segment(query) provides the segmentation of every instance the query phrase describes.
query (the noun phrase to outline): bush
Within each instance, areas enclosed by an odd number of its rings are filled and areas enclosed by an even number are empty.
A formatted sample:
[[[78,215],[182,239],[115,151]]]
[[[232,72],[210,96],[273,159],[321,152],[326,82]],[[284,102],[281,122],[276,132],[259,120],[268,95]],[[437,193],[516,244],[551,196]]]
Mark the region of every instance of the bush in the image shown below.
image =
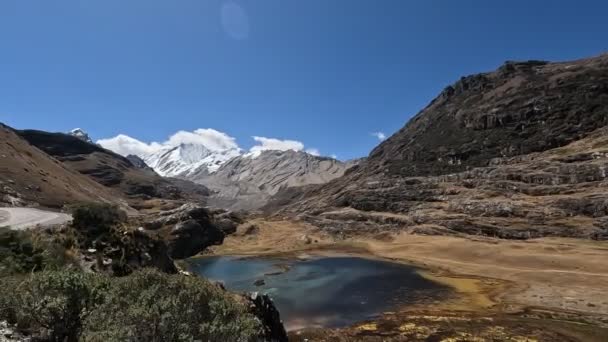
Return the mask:
[[[77,205],[71,208],[73,219],[73,227],[95,233],[102,233],[108,231],[111,227],[126,221],[127,217],[126,213],[118,208],[117,206],[103,203],[87,203]]]
[[[24,231],[12,230],[6,227],[0,227],[0,276],[5,276],[13,274],[24,273],[46,269],[58,269],[63,267],[71,262],[66,254],[66,249],[61,245],[52,241],[50,237],[46,237],[43,233],[38,233],[31,230]]]
[[[261,333],[261,324],[243,303],[238,302],[235,296],[200,278],[177,275],[169,275],[152,270],[140,270],[126,277],[118,278],[68,271],[43,271],[26,276],[0,278],[0,286],[14,290],[0,292],[0,319],[15,323],[21,330],[26,330],[50,341],[196,341],[256,341]]]
[[[90,341],[239,341],[254,341],[260,332],[260,323],[252,314],[248,313],[245,305],[237,302],[234,296],[201,278],[178,275],[169,275],[148,269],[136,272],[127,277],[117,279],[109,293],[105,302],[89,319],[85,340]]]
[[[93,312],[94,308],[102,302],[109,285],[108,278],[95,274],[70,271],[43,271],[27,276],[8,277],[0,280],[0,284],[5,288],[11,288],[13,291],[3,291],[0,295],[0,318],[16,324],[18,328],[29,331],[36,331],[40,335],[50,341],[61,341],[74,342],[78,341],[86,318]]]

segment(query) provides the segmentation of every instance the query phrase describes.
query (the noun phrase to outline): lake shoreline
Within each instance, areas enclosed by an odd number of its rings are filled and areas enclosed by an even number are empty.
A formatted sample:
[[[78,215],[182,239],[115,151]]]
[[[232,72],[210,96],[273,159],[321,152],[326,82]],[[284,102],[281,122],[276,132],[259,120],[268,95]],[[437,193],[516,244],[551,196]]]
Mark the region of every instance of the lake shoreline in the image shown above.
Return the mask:
[[[434,281],[442,282],[452,287],[458,295],[452,300],[423,307],[409,307],[395,313],[388,313],[373,323],[405,321],[412,315],[444,317],[454,314],[475,318],[483,317],[508,323],[530,325],[530,329],[540,322],[567,336],[574,335],[573,340],[579,340],[577,336],[583,336],[585,341],[603,341],[592,333],[599,330],[608,337],[608,304],[601,300],[608,289],[608,267],[601,262],[608,253],[607,246],[586,240],[548,238],[528,241],[503,240],[481,237],[426,236],[405,234],[379,238],[372,236],[360,236],[338,239],[302,222],[261,220],[250,221],[261,229],[254,235],[239,232],[227,238],[223,245],[211,247],[210,255],[225,255],[236,254],[248,257],[292,257],[348,255],[407,264],[419,268],[420,274]],[[376,333],[369,327],[360,329],[356,326],[339,330],[344,336],[363,333],[367,336],[381,335],[388,329],[380,324],[380,331]],[[565,302],[563,297],[552,293],[567,293],[576,300]],[[552,263],[557,253],[561,264],[554,264],[548,272],[546,263]]]
[[[399,311],[406,307],[425,306],[452,299],[456,294],[448,284],[423,276],[422,270],[412,266],[378,258],[370,258],[348,255],[337,255],[325,256],[309,254],[285,257],[225,255],[195,258],[188,261],[189,272],[223,284],[227,289],[237,292],[257,292],[269,295],[273,299],[283,318],[288,332],[310,327],[327,328],[340,328],[350,326],[367,320],[380,318],[385,312]]]

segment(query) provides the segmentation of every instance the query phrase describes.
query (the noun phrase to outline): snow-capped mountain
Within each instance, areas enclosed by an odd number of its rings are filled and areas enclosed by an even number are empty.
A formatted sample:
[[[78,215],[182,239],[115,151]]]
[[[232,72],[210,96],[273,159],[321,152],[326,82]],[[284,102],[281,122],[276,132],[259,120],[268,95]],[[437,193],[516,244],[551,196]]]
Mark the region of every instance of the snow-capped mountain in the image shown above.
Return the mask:
[[[253,138],[257,143],[246,152],[241,149],[234,138],[222,132],[208,128],[191,131],[178,131],[162,143],[154,142],[147,143],[123,134],[111,138],[98,140],[99,145],[124,156],[135,155],[161,176],[186,179],[206,184],[223,184],[227,182],[265,189],[253,191],[262,192],[264,196],[271,196],[283,187],[322,183],[341,175],[347,165],[332,158],[320,157],[315,149],[306,149],[303,143],[293,140],[284,140],[254,136]],[[225,190],[225,186],[220,186],[221,190]],[[230,191],[235,191],[232,186]],[[136,165],[141,161],[135,161]]]
[[[180,144],[176,146],[166,146],[157,151],[147,155],[141,156],[144,161],[160,175],[168,177],[185,177],[196,171],[200,172],[204,170],[209,173],[215,172],[222,164],[235,157],[241,154],[239,149],[230,149],[218,151],[213,151],[203,145],[189,143],[191,144]]]
[[[67,133],[69,134],[84,141],[89,143],[93,143],[92,139],[89,136],[87,132],[80,128],[76,128]]]

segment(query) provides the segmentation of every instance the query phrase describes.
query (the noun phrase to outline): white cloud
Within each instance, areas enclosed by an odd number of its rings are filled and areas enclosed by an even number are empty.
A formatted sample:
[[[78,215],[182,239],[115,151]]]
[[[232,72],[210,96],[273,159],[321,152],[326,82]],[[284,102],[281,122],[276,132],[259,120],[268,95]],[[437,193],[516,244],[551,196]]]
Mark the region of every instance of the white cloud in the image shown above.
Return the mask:
[[[123,134],[120,134],[115,137],[107,139],[101,139],[97,141],[97,145],[98,144],[105,148],[115,152],[121,155],[126,156],[130,154],[141,156],[146,155],[152,153],[156,151],[162,147],[159,143],[154,143],[148,144]]]
[[[376,137],[378,140],[382,141],[386,139],[386,135],[382,132],[374,132],[372,133],[371,134],[371,135]]]
[[[309,148],[308,150],[307,148],[305,152],[314,156],[320,156],[320,151],[317,149],[313,148]]]
[[[235,138],[231,137],[225,133],[212,129],[198,129],[192,132],[184,131],[179,131],[169,137],[169,139],[163,143],[153,142],[149,144],[123,134],[117,136],[112,138],[98,140],[97,143],[106,148],[124,156],[131,154],[137,155],[141,157],[151,154],[163,148],[177,146],[181,144],[197,144],[202,145],[212,151],[240,150]]]
[[[252,138],[259,144],[254,146],[250,150],[251,153],[258,154],[266,150],[271,150],[288,151],[286,150],[300,151],[304,149],[304,144],[301,142],[293,140],[283,140],[272,138],[253,136]]]
[[[237,149],[239,148],[235,138],[231,137],[225,133],[209,128],[205,129],[198,129],[193,132],[183,131],[179,131],[171,136],[163,145],[170,146],[177,146],[181,144],[197,144],[202,145],[213,151],[222,151],[232,149]]]
[[[333,155],[330,155],[330,157],[337,160],[338,158],[339,157],[335,154],[331,154]]]
[[[172,135],[164,142],[160,143],[156,142],[148,143],[141,141],[123,134],[120,134],[112,138],[98,140],[97,143],[106,148],[124,156],[131,154],[137,155],[143,158],[164,148],[176,146],[183,144],[195,144],[202,145],[212,151],[217,152],[232,150],[241,151],[238,144],[234,138],[225,133],[212,129],[208,128],[206,129],[199,129],[192,131],[179,131]],[[260,155],[262,151],[271,150],[285,151],[289,150],[298,151],[303,151],[315,156],[320,156],[320,151],[315,148],[306,148],[302,142],[294,140],[285,140],[256,136],[252,136],[256,143],[249,151],[251,155],[255,157]]]

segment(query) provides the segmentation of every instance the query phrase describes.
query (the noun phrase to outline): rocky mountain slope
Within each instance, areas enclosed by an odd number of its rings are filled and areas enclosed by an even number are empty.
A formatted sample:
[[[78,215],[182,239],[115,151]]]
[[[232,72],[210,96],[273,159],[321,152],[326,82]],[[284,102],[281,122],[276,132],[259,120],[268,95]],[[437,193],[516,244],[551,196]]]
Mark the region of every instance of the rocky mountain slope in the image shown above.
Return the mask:
[[[24,206],[22,205],[38,204],[50,207],[61,207],[65,204],[84,201],[120,202],[120,194],[99,184],[90,178],[68,167],[56,159],[30,144],[9,127],[0,124],[0,203],[7,205]]]
[[[608,54],[597,57],[570,62],[554,63],[536,61],[504,63],[497,71],[465,77],[446,89],[403,128],[373,150],[365,161],[348,171],[345,176],[324,185],[281,194],[268,209],[276,209],[276,205],[283,206],[282,213],[297,214],[315,224],[340,233],[352,233],[358,230],[407,229],[413,231],[442,234],[478,234],[517,238],[552,235],[607,238],[608,204],[606,173],[608,146],[605,127],[608,122]]]
[[[263,206],[269,198],[283,188],[301,186],[311,184],[321,184],[342,176],[347,168],[352,165],[331,158],[314,156],[305,152],[292,150],[282,151],[267,150],[257,154],[248,154],[234,158],[220,166],[216,172],[209,174],[205,169],[194,173],[186,178],[204,185],[214,192],[209,203],[222,207],[237,209],[254,209]]]
[[[122,198],[133,201],[152,198],[181,199],[191,199],[204,202],[208,193],[207,189],[199,185],[179,180],[165,179],[152,171],[141,169],[132,164],[128,159],[87,141],[79,136],[60,133],[52,133],[34,130],[20,130],[15,132],[27,143],[51,157],[59,164],[63,164],[64,168],[87,176],[107,190],[111,190]]]

